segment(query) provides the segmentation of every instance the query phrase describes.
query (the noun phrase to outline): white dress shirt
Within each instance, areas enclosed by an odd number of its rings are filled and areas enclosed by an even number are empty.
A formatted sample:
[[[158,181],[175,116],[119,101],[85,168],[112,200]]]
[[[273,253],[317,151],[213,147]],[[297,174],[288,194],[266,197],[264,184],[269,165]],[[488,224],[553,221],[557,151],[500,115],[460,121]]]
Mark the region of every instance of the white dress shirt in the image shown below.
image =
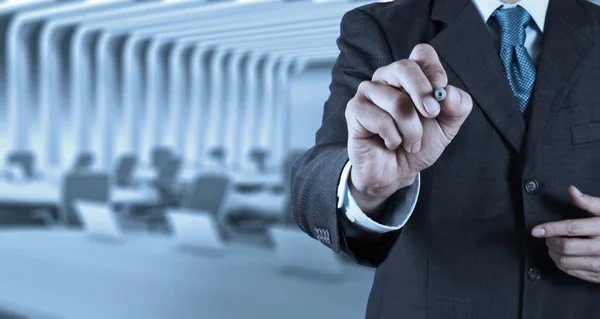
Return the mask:
[[[538,59],[541,48],[542,36],[544,30],[546,14],[550,0],[521,0],[513,4],[506,4],[500,0],[473,0],[474,5],[476,6],[483,20],[486,24],[493,38],[499,53],[500,47],[500,31],[487,23],[494,11],[500,7],[509,8],[517,6],[521,6],[528,11],[534,22],[529,25],[526,30],[526,37],[525,46],[534,63],[537,64]],[[413,212],[417,202],[420,186],[420,173],[412,186],[417,188],[414,198],[409,199],[408,203],[398,208],[394,213],[398,215],[394,220],[401,220],[400,224],[392,226],[387,225],[383,225],[374,221],[364,214],[355,202],[350,193],[348,186],[348,181],[351,165],[349,161],[344,168],[340,180],[338,191],[338,208],[344,211],[345,215],[349,220],[365,229],[375,232],[382,233],[397,230],[404,226]]]

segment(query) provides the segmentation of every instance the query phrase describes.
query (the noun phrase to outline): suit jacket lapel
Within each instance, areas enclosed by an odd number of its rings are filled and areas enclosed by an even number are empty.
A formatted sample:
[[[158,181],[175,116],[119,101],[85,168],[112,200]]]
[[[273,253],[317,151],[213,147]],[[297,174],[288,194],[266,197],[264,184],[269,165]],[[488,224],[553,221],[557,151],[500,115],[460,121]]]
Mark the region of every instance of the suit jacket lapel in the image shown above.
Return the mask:
[[[525,132],[525,123],[522,115],[518,108],[497,51],[487,28],[476,8],[470,0],[451,1],[443,0],[436,0],[433,4],[431,20],[443,22],[445,26],[438,35],[429,42],[436,50],[443,61],[458,76],[465,86],[468,92],[500,133],[517,152],[521,153],[524,144]]]
[[[533,153],[545,130],[567,94],[576,76],[578,68],[591,49],[593,43],[583,32],[583,27],[587,25],[589,17],[577,0],[551,0],[549,6],[547,14],[542,47],[537,69],[537,77],[531,105],[532,109],[527,140],[527,155]]]

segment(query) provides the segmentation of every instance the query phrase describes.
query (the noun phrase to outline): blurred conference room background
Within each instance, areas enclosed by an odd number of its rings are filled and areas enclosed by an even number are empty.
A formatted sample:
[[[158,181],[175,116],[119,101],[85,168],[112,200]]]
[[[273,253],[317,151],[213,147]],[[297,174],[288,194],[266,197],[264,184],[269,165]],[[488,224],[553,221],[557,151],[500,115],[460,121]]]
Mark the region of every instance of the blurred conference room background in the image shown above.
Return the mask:
[[[294,160],[314,143],[314,135],[320,124],[323,105],[329,93],[330,72],[338,52],[335,42],[342,14],[366,2],[338,1],[226,1],[168,0],[158,1],[95,0],[84,1],[20,0],[0,2],[0,275],[0,318],[146,318],[362,318],[374,272],[354,265],[298,231],[289,206],[289,171]]]

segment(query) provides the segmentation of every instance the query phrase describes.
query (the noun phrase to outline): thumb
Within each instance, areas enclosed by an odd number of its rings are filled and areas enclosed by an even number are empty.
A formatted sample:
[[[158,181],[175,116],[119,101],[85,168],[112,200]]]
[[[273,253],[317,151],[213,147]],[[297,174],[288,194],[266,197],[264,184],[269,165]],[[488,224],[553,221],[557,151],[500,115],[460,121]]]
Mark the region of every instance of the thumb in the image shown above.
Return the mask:
[[[447,94],[446,99],[441,104],[441,111],[437,118],[439,124],[445,135],[451,139],[457,134],[460,128],[472,110],[473,104],[471,96],[465,92],[453,86],[447,86],[445,89]]]
[[[578,207],[591,213],[595,215],[600,216],[600,198],[596,197],[586,194],[584,194],[578,189],[574,186],[569,186],[569,194],[573,203]]]

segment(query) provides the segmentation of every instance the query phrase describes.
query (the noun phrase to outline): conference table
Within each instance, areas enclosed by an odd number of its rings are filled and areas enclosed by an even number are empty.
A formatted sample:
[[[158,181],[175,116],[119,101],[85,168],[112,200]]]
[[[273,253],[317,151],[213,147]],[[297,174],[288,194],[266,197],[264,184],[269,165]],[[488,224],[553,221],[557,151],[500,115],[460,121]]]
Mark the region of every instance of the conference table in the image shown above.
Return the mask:
[[[0,231],[0,314],[3,309],[23,316],[17,318],[90,319],[153,319],[172,318],[183,319],[216,318],[220,319],[321,318],[363,318],[373,273],[370,269],[348,265],[344,265],[344,279],[340,281],[317,280],[288,275],[278,270],[277,257],[272,250],[249,246],[230,244],[223,255],[205,255],[179,249],[170,238],[146,235],[132,235],[119,242],[88,238],[83,233],[73,230],[39,230],[13,229]]]
[[[234,172],[223,170],[207,168],[203,169],[191,168],[184,168],[178,175],[177,182],[184,184],[191,184],[197,176],[210,173],[224,174],[228,175],[235,186],[244,187],[257,187],[271,188],[283,186],[284,181],[283,174],[271,173],[261,173],[250,171]],[[158,174],[153,168],[137,168],[134,175],[136,180],[147,181],[157,178]]]
[[[35,206],[48,206],[55,207],[60,205],[62,201],[62,196],[60,184],[42,180],[24,183],[15,183],[2,180],[0,183],[0,205]],[[159,199],[159,195],[154,189],[146,187],[136,188],[111,187],[110,192],[110,200],[111,204],[128,205],[150,205],[158,203]]]

